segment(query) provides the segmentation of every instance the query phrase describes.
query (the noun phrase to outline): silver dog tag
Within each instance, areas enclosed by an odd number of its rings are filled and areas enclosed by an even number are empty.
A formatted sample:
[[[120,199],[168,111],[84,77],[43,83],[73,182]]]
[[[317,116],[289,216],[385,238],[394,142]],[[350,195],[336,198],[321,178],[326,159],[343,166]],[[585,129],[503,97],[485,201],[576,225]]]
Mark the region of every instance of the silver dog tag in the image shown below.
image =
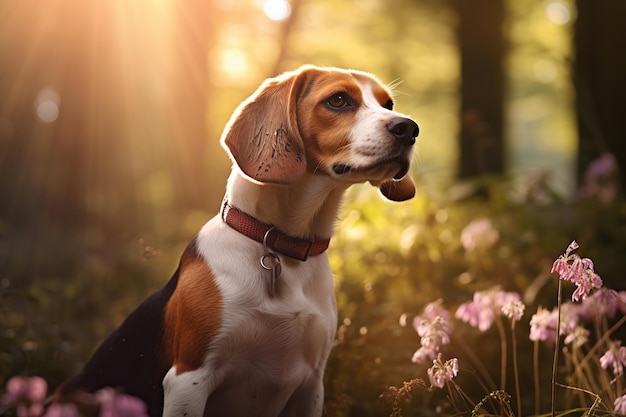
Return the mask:
[[[269,276],[268,285],[268,293],[270,297],[274,297],[276,290],[276,280],[281,275],[282,269],[279,257],[275,253],[269,252],[262,256],[260,262],[262,267],[270,272]]]

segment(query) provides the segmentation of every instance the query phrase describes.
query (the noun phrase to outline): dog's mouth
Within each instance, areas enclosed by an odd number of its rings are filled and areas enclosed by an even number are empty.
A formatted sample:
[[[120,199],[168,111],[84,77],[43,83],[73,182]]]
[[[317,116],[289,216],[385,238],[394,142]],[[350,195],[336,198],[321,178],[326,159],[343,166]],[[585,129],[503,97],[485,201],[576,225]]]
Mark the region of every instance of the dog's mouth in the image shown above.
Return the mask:
[[[394,180],[399,180],[406,176],[410,168],[410,163],[407,161],[402,161],[405,163],[402,163],[401,168],[393,177]]]
[[[338,176],[345,176],[352,173],[370,171],[374,169],[393,164],[400,164],[400,169],[393,176],[393,180],[398,180],[404,177],[408,172],[410,168],[410,162],[404,158],[398,158],[386,159],[365,167],[360,166],[356,167],[347,164],[337,163],[332,166],[333,173]]]

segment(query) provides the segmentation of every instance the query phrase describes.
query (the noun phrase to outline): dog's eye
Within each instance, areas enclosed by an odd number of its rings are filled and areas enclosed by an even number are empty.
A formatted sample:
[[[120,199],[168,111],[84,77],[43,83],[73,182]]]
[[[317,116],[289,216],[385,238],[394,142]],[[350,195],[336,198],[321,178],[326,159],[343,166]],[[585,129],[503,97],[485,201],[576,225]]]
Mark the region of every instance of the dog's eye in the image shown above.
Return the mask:
[[[348,107],[350,107],[350,105],[347,94],[342,92],[334,94],[329,98],[327,100],[327,104],[331,107],[337,109],[344,109]]]
[[[385,108],[389,110],[393,110],[394,103],[393,100],[389,99],[383,106]]]

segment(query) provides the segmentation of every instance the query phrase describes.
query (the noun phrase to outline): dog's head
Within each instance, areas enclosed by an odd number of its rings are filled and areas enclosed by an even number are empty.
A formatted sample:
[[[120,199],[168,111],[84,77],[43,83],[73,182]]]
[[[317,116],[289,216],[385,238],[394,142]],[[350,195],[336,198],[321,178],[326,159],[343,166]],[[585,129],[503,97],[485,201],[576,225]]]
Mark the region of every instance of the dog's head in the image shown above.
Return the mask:
[[[414,197],[415,187],[409,173],[415,140],[419,132],[418,125],[411,119],[393,110],[393,100],[389,91],[374,77],[364,72],[307,66],[265,81],[256,92],[240,105],[233,115],[222,136],[222,142],[241,171],[252,180],[264,183],[293,184],[306,173],[329,176],[341,182],[355,183],[368,181],[379,188],[386,197],[397,202]]]

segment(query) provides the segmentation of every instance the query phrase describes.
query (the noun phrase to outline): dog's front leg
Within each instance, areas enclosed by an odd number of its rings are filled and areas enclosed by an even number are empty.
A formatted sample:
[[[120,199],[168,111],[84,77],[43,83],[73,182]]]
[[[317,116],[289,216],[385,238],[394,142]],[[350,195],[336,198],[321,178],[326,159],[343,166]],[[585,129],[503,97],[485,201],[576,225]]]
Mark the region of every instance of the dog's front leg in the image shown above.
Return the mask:
[[[206,369],[201,368],[196,370],[183,372],[178,375],[174,366],[168,372],[163,380],[164,392],[164,408],[163,417],[203,417],[205,406],[210,392],[212,392],[219,383],[215,379],[215,375],[209,374]]]

